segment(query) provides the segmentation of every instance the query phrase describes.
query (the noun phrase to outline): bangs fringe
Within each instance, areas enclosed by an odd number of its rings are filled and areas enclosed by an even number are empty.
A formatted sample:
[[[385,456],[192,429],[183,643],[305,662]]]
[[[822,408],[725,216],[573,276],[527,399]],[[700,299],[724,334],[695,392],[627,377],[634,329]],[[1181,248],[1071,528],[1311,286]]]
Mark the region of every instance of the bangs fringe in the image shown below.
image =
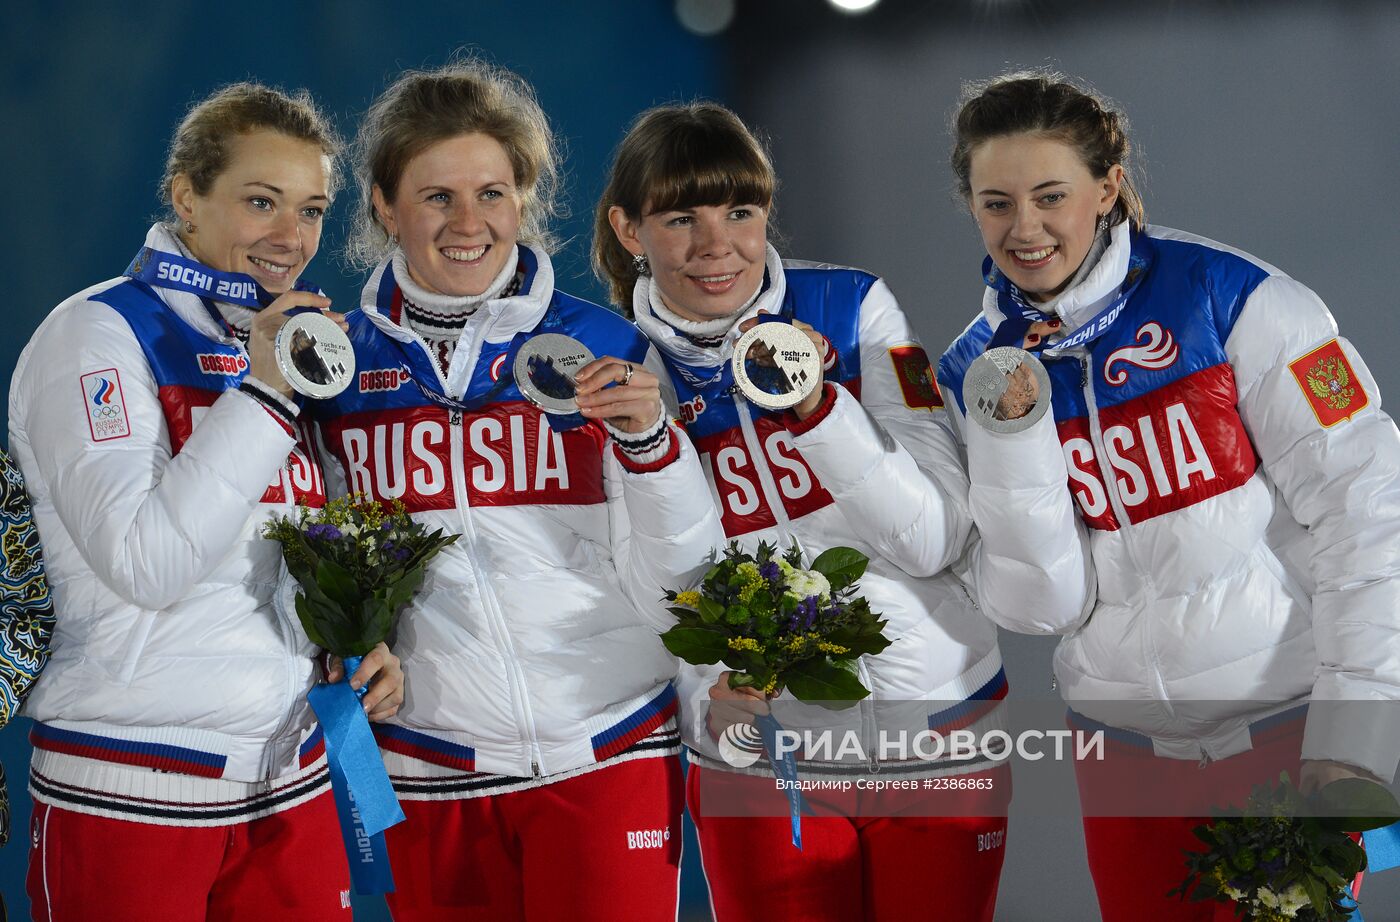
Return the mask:
[[[655,160],[643,185],[648,191],[646,206],[649,214],[704,206],[743,205],[771,206],[774,194],[773,174],[770,165],[751,147],[739,139],[723,136],[716,132],[682,131],[674,133]]]

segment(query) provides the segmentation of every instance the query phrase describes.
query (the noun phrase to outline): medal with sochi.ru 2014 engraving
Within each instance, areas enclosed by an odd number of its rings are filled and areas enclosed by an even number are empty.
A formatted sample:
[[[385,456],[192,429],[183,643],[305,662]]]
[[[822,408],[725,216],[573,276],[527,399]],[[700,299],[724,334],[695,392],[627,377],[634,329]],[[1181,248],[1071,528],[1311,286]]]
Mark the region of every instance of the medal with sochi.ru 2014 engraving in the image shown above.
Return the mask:
[[[771,321],[760,323],[743,334],[736,342],[731,362],[735,382],[740,391],[751,403],[769,410],[781,410],[796,406],[809,396],[817,386],[822,374],[822,358],[813,342],[805,333],[789,323]]]
[[[575,394],[575,376],[580,369],[593,361],[595,357],[587,346],[570,336],[554,333],[542,333],[532,337],[521,345],[513,363],[514,380],[521,393],[530,401],[551,415],[568,416],[578,414],[579,410]]]
[[[989,431],[1004,434],[1021,432],[1033,426],[1046,412],[1049,406],[1050,382],[1044,366],[1030,352],[1011,346],[1001,346],[989,350],[971,364],[964,379],[963,394],[967,416]],[[1023,366],[1028,367],[1038,387],[1033,398],[1028,381],[1015,381],[1012,376]],[[1022,415],[1010,418],[998,410],[1004,394],[1012,404],[1007,410],[1022,411]]]
[[[324,399],[336,396],[346,389],[354,378],[355,360],[352,346],[347,336],[336,323],[318,311],[307,307],[288,311],[288,320],[278,331],[273,346],[279,368],[289,384],[299,393],[315,399]]]

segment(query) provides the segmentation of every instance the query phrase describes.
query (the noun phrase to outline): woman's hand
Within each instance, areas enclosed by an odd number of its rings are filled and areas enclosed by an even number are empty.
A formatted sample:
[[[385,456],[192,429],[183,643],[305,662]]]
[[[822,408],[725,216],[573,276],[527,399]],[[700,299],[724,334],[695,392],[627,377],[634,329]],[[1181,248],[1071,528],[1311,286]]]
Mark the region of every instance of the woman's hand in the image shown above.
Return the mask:
[[[1002,420],[1020,419],[1033,409],[1039,398],[1039,384],[1029,364],[1022,363],[1016,370],[1008,375],[1008,387],[998,402],[995,418]],[[1061,322],[1057,319],[1032,323],[1023,341],[1023,348],[1028,350],[1041,344],[1046,337],[1060,328]]]
[[[790,323],[809,337],[814,345],[820,360],[816,381],[812,391],[804,400],[793,408],[799,419],[805,419],[813,413],[821,406],[823,395],[824,369],[831,350],[830,342],[809,324],[795,319]],[[739,327],[740,334],[746,333],[760,322],[758,317],[753,317],[742,322]],[[761,310],[760,314],[767,313]]]
[[[331,300],[314,292],[290,291],[279,296],[267,307],[258,312],[253,319],[248,347],[250,366],[249,374],[288,397],[292,395],[293,389],[282,374],[275,355],[274,347],[277,333],[288,320],[286,312],[294,308],[309,307],[320,310],[348,333],[348,324],[343,315],[329,311]]]
[[[605,420],[616,429],[629,433],[641,433],[651,429],[662,416],[662,405],[659,382],[656,376],[641,366],[612,356],[602,356],[580,369],[575,376],[575,395],[582,415],[589,419]],[[615,382],[617,386],[607,387]]]
[[[749,686],[730,688],[729,679],[735,673],[725,670],[709,690],[710,705],[707,719],[711,733],[718,737],[730,726],[737,723],[752,724],[755,717],[770,713],[766,695],[759,689]]]
[[[1023,417],[1033,409],[1039,397],[1039,384],[1028,362],[1024,362],[1008,375],[1008,385],[999,400],[994,415],[996,419],[1003,420],[1017,419]]]
[[[392,653],[385,643],[381,642],[363,658],[360,665],[349,681],[351,688],[357,691],[368,684],[369,688],[362,700],[362,705],[371,721],[383,721],[397,713],[404,700],[404,676],[399,658]],[[328,657],[327,682],[333,684],[343,678],[343,663],[339,657],[332,655]]]
[[[1332,782],[1349,778],[1357,778],[1379,784],[1385,784],[1380,779],[1361,769],[1344,763],[1327,760],[1304,760],[1301,764],[1299,783],[1299,789],[1305,796],[1314,793]]]

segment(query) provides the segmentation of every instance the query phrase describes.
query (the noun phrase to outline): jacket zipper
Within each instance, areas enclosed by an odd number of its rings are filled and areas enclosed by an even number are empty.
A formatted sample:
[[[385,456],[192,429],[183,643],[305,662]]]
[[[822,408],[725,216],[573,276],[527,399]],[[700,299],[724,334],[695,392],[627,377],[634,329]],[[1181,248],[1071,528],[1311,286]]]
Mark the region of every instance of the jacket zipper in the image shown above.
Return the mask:
[[[462,411],[453,408],[449,417],[449,428],[452,475],[457,508],[462,524],[466,551],[488,621],[498,644],[505,653],[505,668],[515,702],[514,711],[529,746],[532,776],[540,777],[542,757],[527,693],[523,671],[520,667],[506,619],[499,602],[481,566],[476,533],[471,515],[464,465],[464,444],[465,436]],[[480,350],[480,341],[469,322],[458,341],[456,349],[469,348],[467,368],[474,369]],[[419,336],[419,341],[438,374],[444,393],[448,393],[446,380],[435,358]]]
[[[1131,532],[1131,523],[1119,493],[1116,476],[1107,461],[1106,449],[1090,371],[1091,356],[1086,348],[1075,349],[1081,368],[1081,384],[1087,407],[1091,440],[1093,445],[1096,463],[1111,507],[1117,520],[1126,552],[1134,571],[1144,582],[1141,592],[1145,598],[1155,598],[1155,586],[1150,569],[1144,567],[1138,557]],[[1176,716],[1162,677],[1160,659],[1155,642],[1152,618],[1143,617],[1145,639],[1151,661],[1154,691],[1173,721]]]

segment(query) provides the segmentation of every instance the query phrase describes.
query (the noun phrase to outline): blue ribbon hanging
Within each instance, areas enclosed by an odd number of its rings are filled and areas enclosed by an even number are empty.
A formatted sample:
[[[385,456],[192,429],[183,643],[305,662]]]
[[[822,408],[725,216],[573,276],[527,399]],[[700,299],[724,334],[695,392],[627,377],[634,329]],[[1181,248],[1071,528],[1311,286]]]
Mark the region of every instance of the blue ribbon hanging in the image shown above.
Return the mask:
[[[1367,873],[1376,873],[1400,866],[1400,822],[1389,826],[1371,830],[1362,834],[1364,845],[1367,855]]]
[[[344,658],[344,678],[339,683],[315,685],[308,694],[308,700],[323,729],[333,792],[355,892],[361,895],[378,895],[394,891],[394,884],[383,833],[388,828],[405,819],[385,770],[379,750],[360,701],[368,689],[364,686],[357,692],[350,688],[349,680],[360,664],[362,657]]]
[[[783,754],[781,758],[774,757],[777,750],[777,733],[783,729],[780,723],[769,713],[755,717],[755,726],[759,731],[775,775],[784,782],[784,790],[789,804],[792,844],[801,851],[802,847],[801,826],[801,814],[804,808],[802,795],[798,783],[798,777],[795,758],[790,751]]]

